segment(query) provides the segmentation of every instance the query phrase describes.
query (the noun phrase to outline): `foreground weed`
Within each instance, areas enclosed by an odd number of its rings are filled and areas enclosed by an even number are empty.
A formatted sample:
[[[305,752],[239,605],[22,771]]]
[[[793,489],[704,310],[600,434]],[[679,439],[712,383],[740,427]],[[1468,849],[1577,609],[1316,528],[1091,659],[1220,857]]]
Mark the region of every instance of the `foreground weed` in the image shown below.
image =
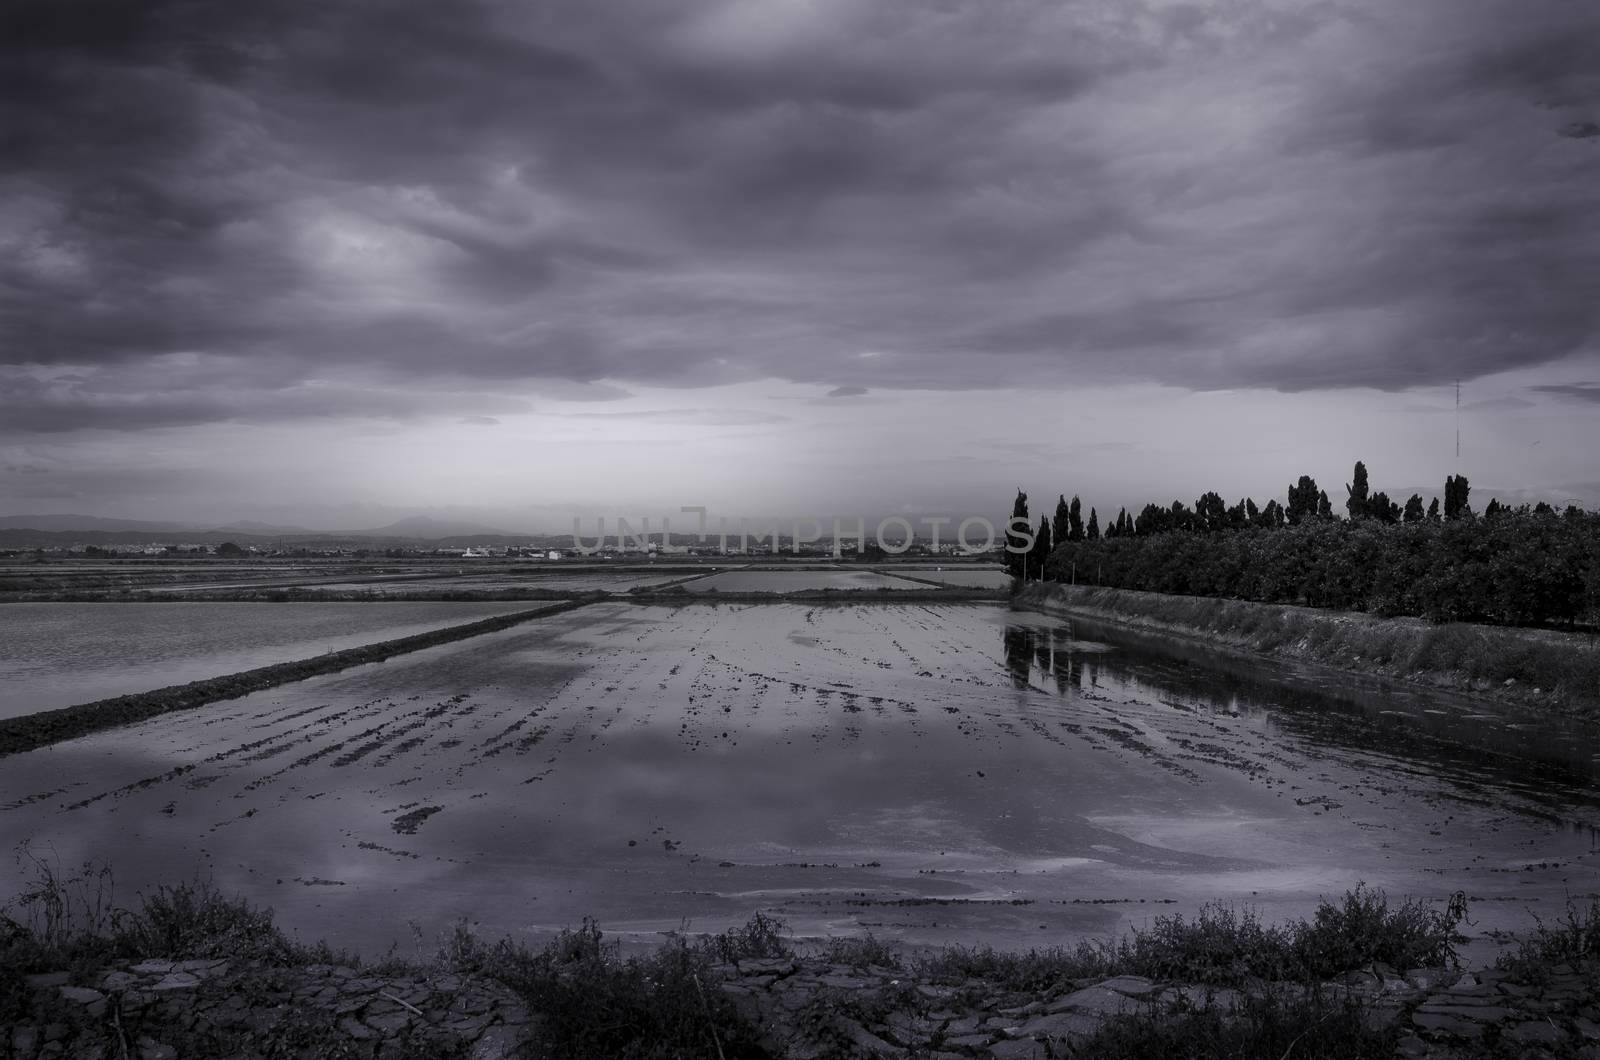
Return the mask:
[[[1203,907],[1192,921],[1178,915],[1157,917],[1151,929],[1135,932],[1114,946],[1115,964],[1135,973],[1153,979],[1212,984],[1238,983],[1251,978],[1275,980],[1289,978],[1295,971],[1294,929],[1264,926],[1252,910],[1238,911],[1222,904]]]
[[[1334,1000],[1314,989],[1302,991],[1279,991],[1243,996],[1238,1008],[1230,1012],[1217,1007],[1136,1014],[1108,1022],[1096,1036],[1079,1046],[1074,1054],[1104,1060],[1211,1060],[1218,1057],[1246,1060],[1352,1060],[1394,1055],[1398,1034],[1396,1026],[1372,1027],[1359,1002],[1352,999]]]
[[[536,953],[508,942],[483,944],[461,930],[448,943],[449,956],[463,969],[493,976],[517,992],[539,1018],[536,1030],[545,1055],[570,1060],[670,1060],[681,1057],[719,1057],[725,1060],[763,1060],[767,1056],[757,1043],[757,1031],[716,987],[712,969],[715,946],[692,948],[677,938],[650,956],[623,959],[593,920],[586,918],[581,928],[565,932],[543,950]],[[755,939],[767,938],[769,923],[749,933]]]
[[[1539,919],[1535,933],[1521,942],[1517,951],[1500,959],[1499,966],[1525,979],[1542,979],[1548,977],[1551,968],[1562,963],[1573,964],[1600,956],[1600,898],[1593,898],[1587,908],[1580,907],[1569,898],[1561,918],[1549,924]]]
[[[1278,981],[1323,979],[1381,961],[1398,969],[1456,964],[1457,923],[1465,916],[1465,901],[1458,896],[1443,913],[1416,899],[1391,909],[1384,895],[1360,885],[1337,902],[1321,902],[1312,921],[1280,926],[1264,925],[1253,911],[1215,903],[1204,907],[1192,918],[1177,915],[1156,917],[1152,925],[1114,941],[1084,942],[1071,947],[1008,953],[986,948],[952,948],[919,963],[920,972],[942,981],[982,980],[1016,991],[1043,991],[1073,980],[1131,974],[1158,980],[1233,987],[1254,980]]]
[[[1445,912],[1439,912],[1418,899],[1408,899],[1397,908],[1391,909],[1384,894],[1361,885],[1346,893],[1341,903],[1321,902],[1312,923],[1299,925],[1294,942],[1300,972],[1321,977],[1381,961],[1399,970],[1425,966],[1457,966],[1456,944],[1463,940],[1456,927],[1466,914],[1465,894],[1454,895]]]
[[[1024,952],[999,951],[987,946],[969,947],[953,946],[918,961],[915,967],[918,976],[940,982],[957,983],[977,981],[1015,992],[1040,992],[1054,989],[1079,978],[1106,978],[1126,970],[1119,966],[1113,949],[1104,943],[1081,943],[1074,947],[1037,949]]]
[[[785,926],[782,920],[768,916],[758,911],[744,926],[730,929],[711,938],[708,943],[711,951],[718,959],[726,963],[747,959],[781,958],[790,956],[792,951],[782,932]]]
[[[159,887],[143,897],[138,909],[118,911],[114,918],[116,947],[127,956],[173,959],[243,958],[270,964],[295,964],[303,955],[275,925],[272,910],[255,908],[245,899],[227,898],[210,881]]]
[[[24,875],[31,877],[32,882],[0,910],[13,923],[25,928],[39,947],[47,952],[65,952],[102,938],[107,934],[115,912],[113,902],[114,880],[110,867],[86,861],[76,869],[64,867],[54,854],[39,854],[26,842],[17,849],[16,860]]]
[[[830,964],[845,965],[858,969],[874,966],[895,969],[902,967],[901,958],[891,946],[869,933],[862,937],[844,937],[827,940],[819,955]]]

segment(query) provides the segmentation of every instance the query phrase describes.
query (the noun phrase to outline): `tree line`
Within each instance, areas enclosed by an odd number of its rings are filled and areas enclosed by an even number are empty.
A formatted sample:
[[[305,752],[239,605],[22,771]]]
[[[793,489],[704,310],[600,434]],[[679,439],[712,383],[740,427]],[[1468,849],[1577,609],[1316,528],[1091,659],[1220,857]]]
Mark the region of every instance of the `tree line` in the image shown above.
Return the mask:
[[[1466,476],[1448,476],[1443,496],[1426,504],[1416,493],[1402,503],[1369,488],[1367,468],[1357,461],[1340,515],[1312,477],[1302,476],[1288,488],[1285,504],[1272,499],[1259,506],[1248,496],[1229,506],[1216,492],[1207,492],[1192,504],[1147,505],[1135,516],[1122,509],[1102,530],[1094,507],[1084,521],[1080,498],[1060,496],[1053,519],[1044,516],[1032,530],[1025,493],[1019,489],[1007,535],[1007,566],[1014,576],[1028,580],[1054,580],[1167,593],[1297,604],[1453,621],[1535,625],[1600,621],[1600,514],[1570,506],[1561,512],[1544,503],[1511,507],[1492,499],[1480,514],[1471,509]]]

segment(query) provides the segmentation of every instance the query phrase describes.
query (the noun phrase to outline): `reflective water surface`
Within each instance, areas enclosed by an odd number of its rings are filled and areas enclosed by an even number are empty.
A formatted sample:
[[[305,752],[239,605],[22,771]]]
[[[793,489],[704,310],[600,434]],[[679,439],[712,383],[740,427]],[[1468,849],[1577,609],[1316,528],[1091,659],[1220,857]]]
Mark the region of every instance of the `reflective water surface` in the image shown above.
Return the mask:
[[[377,604],[361,603],[11,603],[0,605],[0,719],[180,684],[436,629],[535,606],[517,602]]]
[[[1299,915],[1359,882],[1442,902],[1456,889],[1471,896],[1476,959],[1492,955],[1489,932],[1522,926],[1596,890],[1596,731],[1356,678],[1227,658],[1203,647],[989,605],[795,604],[649,606],[601,603],[508,630],[7,759],[0,771],[0,843],[48,843],[64,858],[112,861],[125,889],[195,870],[273,906],[298,931],[371,951],[466,916],[487,931],[536,938],[594,914],[608,930],[642,940],[681,926],[716,931],[763,908],[803,933],[869,930],[897,941],[1035,945],[1112,931],[1217,899],[1255,904],[1269,919]]]

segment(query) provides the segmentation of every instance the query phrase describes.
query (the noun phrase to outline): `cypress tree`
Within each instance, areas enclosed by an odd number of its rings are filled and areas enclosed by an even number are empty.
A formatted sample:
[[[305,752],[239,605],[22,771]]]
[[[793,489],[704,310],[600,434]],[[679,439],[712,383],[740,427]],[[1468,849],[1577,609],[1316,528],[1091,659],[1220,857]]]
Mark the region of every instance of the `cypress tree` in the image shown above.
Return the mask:
[[[1069,507],[1064,495],[1060,495],[1055,510],[1052,528],[1052,540],[1057,543],[1068,541],[1070,524]]]
[[[1353,521],[1366,517],[1369,513],[1368,502],[1369,498],[1367,469],[1362,461],[1357,461],[1354,466],[1353,475],[1354,482],[1346,486],[1348,497],[1346,505],[1349,517]]]
[[[1403,521],[1408,524],[1421,522],[1426,517],[1420,495],[1414,494],[1406,502],[1403,512]]]
[[[1008,549],[1005,556],[1005,564],[1009,573],[1016,577],[1025,577],[1027,569],[1025,552],[1012,552],[1012,548],[1021,549],[1026,537],[1014,529],[1012,523],[1008,522],[1005,535],[1006,544]],[[1025,526],[1029,518],[1027,494],[1019,488],[1012,510],[1012,520],[1021,520]]]
[[[1049,517],[1042,514],[1033,545],[1027,558],[1029,560],[1031,576],[1034,580],[1043,580],[1045,576],[1045,562],[1051,551],[1051,529]]]
[[[1321,518],[1327,519],[1332,518],[1332,512],[1331,503],[1325,491],[1319,491],[1318,498],[1317,515]]]
[[[1432,522],[1436,522],[1440,521],[1440,502],[1437,496],[1432,499],[1427,511],[1427,519]]]
[[[1069,531],[1067,540],[1076,542],[1084,540],[1084,528],[1081,513],[1081,505],[1079,497],[1075,495],[1070,502],[1069,511]]]
[[[1099,540],[1101,536],[1097,518],[1097,512],[1092,506],[1087,526],[1086,533],[1087,540],[1091,541],[1095,541]]]
[[[1221,497],[1213,491],[1208,491],[1197,500],[1194,515],[1195,529],[1202,531],[1214,531],[1226,528],[1227,508]]]
[[[1470,489],[1466,476],[1448,476],[1445,490],[1444,519],[1451,520],[1467,517],[1471,515],[1468,499]]]
[[[1286,521],[1291,525],[1297,525],[1306,519],[1316,514],[1320,492],[1314,480],[1310,476],[1302,475],[1296,484],[1290,486],[1287,496],[1288,502],[1285,512]]]

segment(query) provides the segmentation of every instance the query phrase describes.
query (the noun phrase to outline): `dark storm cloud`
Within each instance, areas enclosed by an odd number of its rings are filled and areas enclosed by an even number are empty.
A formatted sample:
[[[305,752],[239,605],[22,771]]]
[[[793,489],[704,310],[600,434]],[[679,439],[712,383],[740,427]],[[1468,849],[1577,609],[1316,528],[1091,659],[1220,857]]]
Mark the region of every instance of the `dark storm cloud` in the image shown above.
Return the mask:
[[[1562,385],[1545,385],[1532,387],[1533,390],[1579,401],[1600,403],[1600,383],[1575,383]]]
[[[470,410],[479,421],[487,418],[483,410],[508,414],[528,411],[529,404],[521,397],[388,386],[353,386],[310,383],[277,385],[263,378],[263,372],[239,369],[236,375],[225,368],[180,357],[161,359],[158,372],[146,372],[146,366],[122,366],[90,374],[59,374],[43,379],[0,369],[0,425],[24,433],[56,433],[88,426],[122,430],[190,426],[215,422],[269,423],[311,418],[344,417],[390,420],[413,420],[432,415],[457,415]]]
[[[392,3],[21,0],[11,5],[0,60],[0,365],[0,430],[129,429],[243,419],[493,413],[466,393],[515,394],[603,381],[688,387],[773,376],[836,388],[973,388],[1138,380],[1201,388],[1413,387],[1592,352],[1597,328],[1600,74],[1590,56],[1600,9],[1551,0],[1360,0],[1288,10],[1269,0],[1186,4],[949,0],[860,5],[828,0]]]

